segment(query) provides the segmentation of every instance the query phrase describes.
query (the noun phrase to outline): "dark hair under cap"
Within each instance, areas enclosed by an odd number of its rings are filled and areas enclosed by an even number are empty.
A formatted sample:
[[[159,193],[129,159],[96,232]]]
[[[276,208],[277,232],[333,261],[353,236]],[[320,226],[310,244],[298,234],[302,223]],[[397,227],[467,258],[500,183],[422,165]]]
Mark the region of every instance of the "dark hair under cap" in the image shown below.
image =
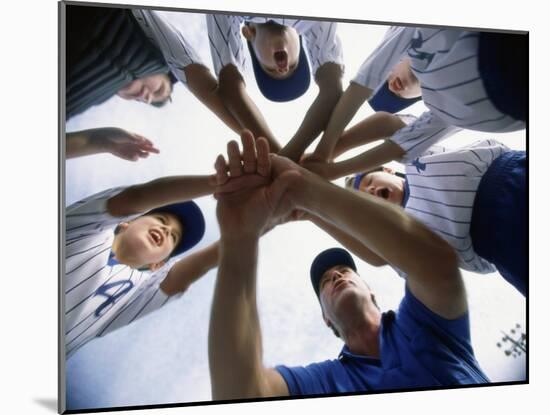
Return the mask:
[[[310,277],[313,288],[318,298],[319,298],[319,283],[324,273],[331,268],[335,266],[342,265],[350,267],[353,271],[357,271],[355,263],[349,252],[341,248],[330,248],[318,254],[311,264],[310,273]]]

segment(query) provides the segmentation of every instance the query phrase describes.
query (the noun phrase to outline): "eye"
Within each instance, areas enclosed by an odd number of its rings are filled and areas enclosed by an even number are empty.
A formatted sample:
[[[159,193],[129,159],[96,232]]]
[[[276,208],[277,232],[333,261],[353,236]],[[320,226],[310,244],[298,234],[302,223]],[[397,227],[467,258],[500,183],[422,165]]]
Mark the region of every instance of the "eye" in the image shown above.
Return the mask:
[[[163,224],[166,225],[167,222],[165,217],[161,215],[159,215],[155,217]]]

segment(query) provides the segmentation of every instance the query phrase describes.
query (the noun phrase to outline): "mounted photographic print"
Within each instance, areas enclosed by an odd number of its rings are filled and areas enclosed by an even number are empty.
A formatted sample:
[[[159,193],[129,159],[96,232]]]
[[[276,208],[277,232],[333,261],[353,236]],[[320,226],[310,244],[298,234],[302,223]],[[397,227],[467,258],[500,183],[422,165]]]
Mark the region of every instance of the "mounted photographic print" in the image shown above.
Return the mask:
[[[528,220],[527,205],[528,32],[353,21],[317,16],[264,15],[249,10],[242,12],[158,8],[60,1],[60,140],[61,146],[59,412],[71,413],[287,399],[387,393],[527,383]]]

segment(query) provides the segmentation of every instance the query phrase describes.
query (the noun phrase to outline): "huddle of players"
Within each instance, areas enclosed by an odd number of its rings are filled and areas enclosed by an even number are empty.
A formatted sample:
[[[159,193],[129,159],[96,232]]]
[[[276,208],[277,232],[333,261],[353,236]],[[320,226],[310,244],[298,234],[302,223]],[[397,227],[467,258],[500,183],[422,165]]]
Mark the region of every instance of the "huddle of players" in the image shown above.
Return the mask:
[[[67,55],[67,118],[115,95],[161,106],[169,99],[173,83],[179,81],[241,137],[242,149],[232,140],[228,145],[227,157],[218,156],[215,175],[167,177],[126,188],[110,189],[71,205],[66,210],[65,316],[66,354],[70,355],[88,341],[125,325],[175,299],[210,269],[218,267],[209,333],[209,357],[213,399],[227,399],[431,387],[490,382],[475,359],[470,340],[466,296],[459,268],[479,273],[498,272],[526,296],[526,156],[494,140],[485,140],[457,150],[446,149],[435,144],[463,129],[505,133],[526,128],[526,36],[428,28],[390,27],[377,49],[370,54],[345,92],[342,85],[343,68],[342,45],[336,33],[337,23],[279,18],[205,15],[216,76],[211,74],[186,39],[155,11],[95,8],[67,5]],[[345,344],[338,359],[298,367],[264,368],[255,289],[258,239],[276,225],[298,218],[311,220],[358,257],[374,266],[391,265],[405,280],[405,295],[397,311],[381,312],[368,285],[357,275],[355,263],[348,251],[340,248],[327,249],[313,260],[309,275],[326,323]],[[248,96],[242,71],[246,62],[245,39],[259,90],[271,101],[286,102],[305,94],[312,76],[319,90],[294,136],[281,148],[256,104]],[[67,133],[67,158],[107,152],[132,161],[158,151],[150,140],[116,127]],[[194,198],[215,193],[221,240],[182,258],[175,258],[200,242],[206,225]],[[383,138],[382,144],[346,161],[332,161],[350,149]],[[345,131],[348,122],[367,99],[376,113]],[[418,117],[393,114],[422,98],[428,110]],[[394,159],[405,164],[405,175],[379,166]],[[328,181],[351,174],[345,190]],[[321,140],[312,154],[304,155],[304,150],[321,134]],[[122,36],[122,48],[113,49],[113,36]],[[105,69],[108,61],[117,68]],[[507,71],[501,71],[505,56]]]

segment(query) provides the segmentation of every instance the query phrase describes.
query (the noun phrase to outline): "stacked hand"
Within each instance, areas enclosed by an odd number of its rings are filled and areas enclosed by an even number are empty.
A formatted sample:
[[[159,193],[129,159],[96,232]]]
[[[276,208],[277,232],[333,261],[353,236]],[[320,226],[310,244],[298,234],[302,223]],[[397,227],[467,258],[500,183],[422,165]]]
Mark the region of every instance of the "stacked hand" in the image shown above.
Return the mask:
[[[302,215],[298,210],[290,186],[302,177],[303,170],[293,162],[283,157],[270,154],[267,140],[260,138],[255,141],[253,135],[248,131],[244,131],[241,136],[242,146],[242,155],[239,151],[238,145],[234,140],[228,144],[228,157],[227,161],[220,154],[215,165],[216,171],[217,189],[215,195],[218,200],[217,214],[222,236],[226,238],[233,238],[245,236],[258,237],[268,229],[279,223],[289,220],[299,219]]]

